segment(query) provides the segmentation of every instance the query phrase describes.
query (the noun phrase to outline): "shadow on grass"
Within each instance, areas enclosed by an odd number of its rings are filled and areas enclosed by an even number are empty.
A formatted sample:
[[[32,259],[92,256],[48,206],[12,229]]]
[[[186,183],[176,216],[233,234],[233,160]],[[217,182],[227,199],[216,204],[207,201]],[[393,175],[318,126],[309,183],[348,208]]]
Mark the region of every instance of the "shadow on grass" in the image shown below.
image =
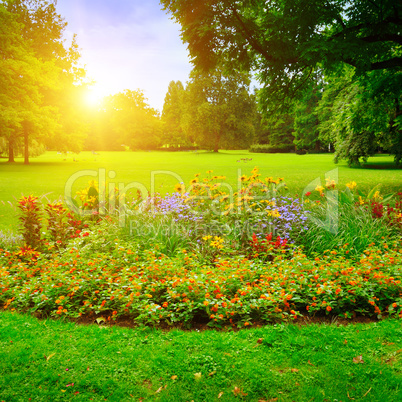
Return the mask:
[[[370,163],[364,164],[360,167],[356,167],[354,168],[361,169],[380,170],[402,170],[402,165],[398,166],[393,162],[378,162],[374,163]]]

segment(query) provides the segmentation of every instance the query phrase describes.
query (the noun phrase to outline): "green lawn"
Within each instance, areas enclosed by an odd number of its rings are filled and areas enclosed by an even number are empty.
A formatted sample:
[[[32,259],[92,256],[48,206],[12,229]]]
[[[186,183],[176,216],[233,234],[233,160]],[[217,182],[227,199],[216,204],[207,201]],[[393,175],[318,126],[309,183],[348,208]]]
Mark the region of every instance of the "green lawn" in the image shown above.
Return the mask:
[[[41,321],[29,316],[2,312],[0,316],[0,401],[72,401],[195,401],[342,401],[355,400],[391,402],[402,400],[402,329],[399,321],[391,320],[363,325],[339,326],[335,324],[302,326],[279,324],[235,332],[206,331],[202,332],[174,330],[167,332],[145,328],[133,329],[92,325],[84,326],[58,321]]]
[[[17,223],[15,204],[17,199],[22,195],[34,194],[40,196],[44,195],[52,201],[61,197],[64,193],[65,184],[74,173],[86,170],[94,172],[105,169],[106,178],[112,170],[116,176],[108,181],[126,185],[135,181],[140,183],[150,190],[153,184],[154,191],[163,193],[170,192],[179,179],[186,183],[197,173],[205,174],[206,171],[212,169],[216,175],[225,175],[228,183],[236,188],[237,177],[250,172],[257,165],[262,176],[283,177],[292,194],[299,193],[313,180],[320,178],[325,184],[325,173],[338,168],[339,185],[344,185],[351,180],[357,182],[360,189],[368,190],[381,182],[384,193],[402,191],[402,170],[392,168],[392,158],[387,156],[378,156],[367,161],[369,168],[361,169],[351,169],[343,162],[335,166],[332,160],[333,156],[328,154],[316,155],[272,154],[251,154],[247,151],[222,151],[217,154],[200,152],[100,152],[99,156],[85,151],[78,155],[70,154],[66,156],[51,151],[37,158],[32,158],[29,166],[24,166],[21,159],[17,159],[17,163],[9,165],[5,159],[0,160],[0,230],[15,230]],[[93,177],[86,175],[75,182],[74,191],[84,187]],[[154,185],[151,172],[154,172]],[[252,159],[244,162],[244,158]]]

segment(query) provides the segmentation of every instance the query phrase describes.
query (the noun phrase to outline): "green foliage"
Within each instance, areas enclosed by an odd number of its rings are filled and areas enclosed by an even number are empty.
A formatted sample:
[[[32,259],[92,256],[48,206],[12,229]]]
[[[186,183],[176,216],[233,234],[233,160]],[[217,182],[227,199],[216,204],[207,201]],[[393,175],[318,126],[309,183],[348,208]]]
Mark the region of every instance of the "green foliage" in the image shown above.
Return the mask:
[[[29,163],[29,148],[32,143],[44,144],[52,137],[59,134],[65,130],[66,134],[73,134],[67,127],[69,119],[75,119],[69,126],[78,126],[80,121],[70,103],[70,114],[66,105],[66,92],[70,91],[83,75],[83,70],[75,68],[79,55],[74,38],[69,49],[64,48],[63,34],[66,24],[56,10],[54,1],[34,0],[5,0],[0,5],[0,18],[2,27],[0,31],[2,47],[0,86],[0,103],[1,107],[0,122],[3,128],[0,135],[5,138],[8,144],[9,161],[14,163],[15,149],[23,143],[25,164]],[[58,135],[58,143],[68,143],[67,137]],[[82,132],[69,143],[80,144],[76,140],[85,133]]]
[[[261,93],[265,101],[274,96],[279,104],[287,101],[287,97],[293,94],[305,84],[312,72],[319,68],[325,71],[333,71],[346,63],[356,68],[359,72],[383,69],[396,69],[401,66],[400,34],[398,26],[401,20],[401,4],[395,0],[363,2],[334,1],[327,3],[317,0],[310,1],[307,8],[304,0],[284,0],[268,3],[264,1],[244,1],[240,3],[234,0],[227,0],[223,2],[212,0],[200,5],[193,1],[161,0],[162,5],[168,10],[181,25],[183,40],[188,43],[188,48],[196,66],[206,68],[210,68],[218,63],[224,63],[229,70],[240,68],[248,71],[252,68],[259,73],[259,80],[265,85]]]
[[[253,144],[250,148],[250,152],[255,153],[286,153],[293,152],[295,147],[294,144],[288,143],[290,144],[280,144],[276,145],[264,144]]]
[[[316,112],[320,121],[320,137],[334,143],[336,148],[335,159],[346,159],[350,165],[359,165],[361,157],[365,162],[369,156],[373,155],[378,151],[379,147],[395,155],[395,161],[399,162],[400,149],[399,144],[401,133],[399,127],[395,125],[395,119],[399,114],[399,105],[401,90],[401,74],[396,73],[391,74],[386,71],[377,71],[369,73],[364,77],[357,79],[349,68],[341,75],[330,77],[324,91],[322,99],[319,103]]]
[[[361,158],[366,159],[380,147],[394,155],[396,162],[400,161],[402,153],[401,114],[401,75],[402,57],[400,28],[402,11],[401,3],[395,0],[353,1],[355,2],[310,0],[307,8],[305,0],[283,0],[272,2],[227,0],[223,2],[212,0],[199,5],[190,0],[161,0],[162,4],[181,25],[183,38],[197,67],[206,70],[222,65],[229,71],[255,71],[261,86],[258,95],[260,109],[266,118],[271,137],[268,143],[275,145],[286,143],[293,133],[298,149],[316,149],[320,147],[319,141],[325,144],[336,144],[336,159],[344,158],[351,164],[358,164]],[[326,98],[321,106],[322,114],[315,108],[322,93],[310,87],[317,76],[326,78],[318,84],[323,86],[323,93]],[[346,79],[348,83],[340,90]]]
[[[163,135],[162,137],[164,145],[168,146],[168,148],[182,148],[188,146],[189,142],[184,133],[181,123],[185,108],[184,100],[185,92],[184,87],[181,81],[171,81],[169,84],[168,90],[165,97],[161,119],[163,126]]]
[[[24,239],[25,245],[29,248],[35,250],[40,250],[42,247],[42,232],[41,234],[43,216],[40,203],[38,201],[38,197],[29,196],[27,197],[22,197],[18,202],[18,206],[21,212],[21,216],[19,217],[21,224],[21,233]]]
[[[231,149],[238,148],[242,149],[247,147],[254,136],[255,108],[255,99],[248,93],[250,81],[248,74],[242,74],[233,72],[229,74],[219,67],[212,72],[206,73],[193,70],[190,81],[186,87],[185,100],[186,109],[182,118],[182,125],[188,138],[202,147],[218,152],[218,148],[227,148]]]
[[[96,113],[92,127],[92,137],[88,146],[98,150],[123,150],[125,146],[132,150],[155,149],[161,144],[161,123],[158,112],[149,106],[145,97],[141,90],[126,90],[120,93],[106,97],[103,102],[103,107]]]

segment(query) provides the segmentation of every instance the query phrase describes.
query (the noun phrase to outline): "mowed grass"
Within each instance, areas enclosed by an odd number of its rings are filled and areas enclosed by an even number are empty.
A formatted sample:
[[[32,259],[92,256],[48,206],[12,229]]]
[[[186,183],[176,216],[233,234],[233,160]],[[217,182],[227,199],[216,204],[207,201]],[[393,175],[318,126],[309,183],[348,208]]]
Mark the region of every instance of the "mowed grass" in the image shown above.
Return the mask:
[[[98,156],[90,152],[83,152],[78,155],[72,154],[65,155],[49,152],[36,158],[32,158],[29,166],[24,166],[21,158],[14,164],[7,164],[5,159],[0,160],[0,230],[17,230],[17,221],[16,200],[23,195],[45,196],[51,202],[64,196],[66,184],[74,173],[83,174],[74,182],[73,194],[78,190],[86,187],[89,180],[99,178],[90,174],[98,174],[99,169],[104,169],[107,182],[125,186],[137,182],[137,187],[162,193],[171,192],[175,184],[181,181],[187,184],[197,173],[205,174],[209,170],[214,170],[213,174],[226,176],[226,182],[237,190],[237,178],[243,174],[249,174],[253,167],[258,166],[263,177],[283,177],[291,194],[299,194],[312,181],[318,178],[325,184],[325,174],[337,168],[339,185],[344,186],[347,182],[356,181],[360,189],[368,191],[381,182],[383,193],[402,191],[402,170],[393,166],[392,157],[378,156],[369,159],[367,169],[349,169],[345,162],[335,165],[331,154],[309,155],[281,154],[252,154],[247,151],[222,151],[216,154],[209,152],[100,152]],[[334,179],[335,171],[330,176]]]
[[[71,322],[41,321],[29,316],[2,312],[0,318],[0,400],[9,401],[39,400],[44,401],[74,400],[79,401],[225,401],[344,401],[353,400],[376,401],[402,401],[402,328],[399,321],[389,320],[376,323],[344,326],[316,324],[302,326],[279,324],[235,332],[214,331],[186,332],[179,330],[164,331],[145,328],[104,327],[95,325],[79,326]]]

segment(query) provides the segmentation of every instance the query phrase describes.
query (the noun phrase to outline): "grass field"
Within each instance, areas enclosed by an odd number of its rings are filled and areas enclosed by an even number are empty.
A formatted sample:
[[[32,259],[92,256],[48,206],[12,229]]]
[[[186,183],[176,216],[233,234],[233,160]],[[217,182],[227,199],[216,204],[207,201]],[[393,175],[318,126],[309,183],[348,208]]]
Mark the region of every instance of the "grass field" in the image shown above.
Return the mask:
[[[105,169],[106,177],[113,171],[116,175],[109,182],[128,184],[135,181],[141,183],[149,190],[153,189],[163,194],[172,191],[174,185],[181,180],[186,184],[197,173],[205,174],[206,170],[213,170],[214,174],[226,176],[226,182],[235,187],[237,178],[243,174],[248,174],[254,166],[259,166],[262,176],[283,177],[291,193],[299,193],[312,181],[319,177],[324,182],[326,173],[338,168],[338,179],[341,186],[354,180],[362,190],[369,190],[379,183],[382,183],[382,193],[402,191],[402,170],[393,167],[392,158],[387,156],[377,156],[370,159],[365,169],[351,169],[343,162],[335,166],[331,154],[311,155],[279,154],[252,154],[247,151],[222,151],[217,154],[202,152],[101,152],[98,156],[86,151],[76,155],[72,154],[62,155],[52,151],[36,158],[32,158],[30,166],[25,166],[19,158],[15,164],[7,164],[5,159],[0,161],[0,230],[16,230],[17,226],[15,203],[20,196],[32,194],[39,196],[45,195],[51,202],[63,196],[65,184],[74,173],[86,170],[90,171],[75,182],[74,191],[85,187],[89,180],[96,178],[88,175],[92,172],[96,173],[101,169]],[[154,181],[150,172],[154,172]]]
[[[133,329],[92,325],[84,326],[50,320],[40,321],[32,317],[0,312],[0,401],[57,401],[61,400],[88,401],[213,401],[342,401],[355,400],[391,402],[402,400],[402,355],[400,347],[402,340],[402,330],[399,321],[384,321],[376,323],[344,326],[315,324],[306,326],[279,324],[235,332],[206,331],[202,332],[174,330],[168,332],[146,328]]]
[[[4,250],[0,250],[0,402],[31,400],[158,401],[348,401],[402,401],[402,326],[401,253],[402,199],[388,207],[382,194],[402,192],[402,170],[393,168],[391,157],[376,156],[362,169],[349,169],[345,164],[333,165],[332,155],[251,154],[240,151],[214,153],[188,153],[140,152],[63,155],[50,152],[33,160],[30,166],[0,162],[0,233]],[[141,204],[140,214],[131,214],[123,231],[116,215],[99,220],[94,216],[81,219],[68,218],[68,211],[58,205],[48,208],[45,226],[39,227],[35,198],[24,199],[21,215],[26,246],[16,247],[1,231],[17,230],[16,201],[23,195],[43,196],[42,201],[62,199],[68,182],[74,195],[99,175],[109,179],[108,192],[117,186],[121,195],[130,184],[163,194],[171,192],[178,182],[190,183],[196,173],[206,180],[204,187],[196,187],[187,195],[176,194],[160,198],[154,209]],[[305,193],[308,184],[316,181],[302,203],[293,197],[257,198],[271,178],[284,177],[290,196]],[[330,204],[333,184],[324,182],[327,176],[338,181],[339,209],[320,226],[323,211],[333,213]],[[248,192],[238,191],[236,214],[230,214],[229,195],[220,192],[227,185],[237,190],[241,175]],[[96,199],[87,192],[81,202],[96,203]],[[221,330],[186,331],[182,328],[221,328]],[[381,193],[366,194],[380,183]],[[316,220],[304,216],[310,206]],[[282,234],[275,241],[268,229]],[[227,212],[211,215],[212,207]],[[125,323],[134,328],[121,328],[113,323]],[[343,322],[371,322],[345,326]],[[76,325],[74,319],[91,325]]]

